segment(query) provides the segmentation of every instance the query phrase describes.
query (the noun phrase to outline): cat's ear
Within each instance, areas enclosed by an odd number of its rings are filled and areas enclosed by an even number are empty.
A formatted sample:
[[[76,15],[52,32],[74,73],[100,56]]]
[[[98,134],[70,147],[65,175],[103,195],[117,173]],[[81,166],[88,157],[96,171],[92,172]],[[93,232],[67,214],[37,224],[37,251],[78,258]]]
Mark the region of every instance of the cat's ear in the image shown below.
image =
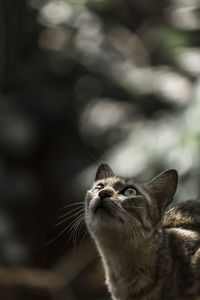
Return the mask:
[[[155,178],[149,182],[145,184],[149,191],[152,197],[152,199],[155,199],[158,207],[160,211],[164,211],[169,204],[173,199],[174,195],[176,191],[178,180],[178,175],[177,171],[173,169],[169,169],[169,170],[163,172]]]
[[[105,179],[110,177],[114,177],[115,176],[114,173],[110,167],[106,164],[101,164],[98,169],[96,173],[95,180],[96,181],[101,179]]]

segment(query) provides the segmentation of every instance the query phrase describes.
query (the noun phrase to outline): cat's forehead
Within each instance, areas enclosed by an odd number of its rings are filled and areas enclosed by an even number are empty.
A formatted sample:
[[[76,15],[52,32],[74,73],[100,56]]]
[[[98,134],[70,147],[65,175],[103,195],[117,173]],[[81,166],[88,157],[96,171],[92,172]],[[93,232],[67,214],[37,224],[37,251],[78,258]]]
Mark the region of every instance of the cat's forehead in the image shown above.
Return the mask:
[[[111,186],[116,189],[119,189],[124,187],[130,185],[138,187],[139,186],[143,186],[143,185],[140,181],[135,178],[123,179],[125,178],[118,177],[114,176],[116,177],[110,177],[105,179],[101,179],[95,182],[94,184],[103,184],[105,186]]]
[[[111,186],[117,189],[124,186],[126,183],[127,182],[123,179],[118,177],[110,177],[108,178],[99,180],[98,182],[97,180],[97,183],[101,183],[105,186]]]

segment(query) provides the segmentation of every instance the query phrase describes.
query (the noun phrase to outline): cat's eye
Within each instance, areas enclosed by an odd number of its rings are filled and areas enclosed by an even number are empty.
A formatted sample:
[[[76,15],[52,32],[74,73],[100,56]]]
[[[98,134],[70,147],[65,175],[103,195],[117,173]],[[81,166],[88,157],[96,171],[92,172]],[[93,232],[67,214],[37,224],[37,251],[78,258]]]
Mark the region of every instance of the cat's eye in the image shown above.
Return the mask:
[[[131,197],[136,196],[138,195],[138,191],[134,188],[133,187],[129,187],[127,188],[123,191],[123,195],[127,197]]]
[[[99,191],[99,190],[103,188],[103,184],[99,184],[95,186],[92,190],[93,193],[94,191],[94,193]]]

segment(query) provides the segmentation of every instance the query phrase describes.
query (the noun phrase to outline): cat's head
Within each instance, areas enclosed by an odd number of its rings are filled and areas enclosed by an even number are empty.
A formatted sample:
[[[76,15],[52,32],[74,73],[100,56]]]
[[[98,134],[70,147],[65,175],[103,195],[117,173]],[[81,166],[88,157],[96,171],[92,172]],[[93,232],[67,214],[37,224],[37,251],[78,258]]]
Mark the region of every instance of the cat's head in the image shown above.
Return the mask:
[[[96,236],[105,235],[110,233],[118,235],[118,234],[131,236],[137,240],[148,235],[161,227],[163,215],[167,207],[172,200],[176,190],[178,178],[177,171],[172,169],[165,171],[149,182],[143,183],[137,183],[132,180],[126,180],[120,177],[116,177],[114,173],[108,165],[102,163],[97,171],[95,181],[92,187],[86,194],[85,207],[85,218],[88,228],[92,235]]]

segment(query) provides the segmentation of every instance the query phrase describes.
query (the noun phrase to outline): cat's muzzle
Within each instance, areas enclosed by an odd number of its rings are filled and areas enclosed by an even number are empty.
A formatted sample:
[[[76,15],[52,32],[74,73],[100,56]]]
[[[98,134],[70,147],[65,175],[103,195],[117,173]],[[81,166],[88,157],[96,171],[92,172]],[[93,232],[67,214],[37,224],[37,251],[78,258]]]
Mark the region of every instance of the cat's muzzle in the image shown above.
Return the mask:
[[[112,203],[111,205],[112,199],[109,197],[107,197],[103,198],[103,199],[98,196],[94,198],[93,198],[90,203],[89,206],[89,210],[94,214],[98,213],[99,210],[104,211],[108,213],[109,214],[111,214],[111,209],[112,209],[111,207]]]

